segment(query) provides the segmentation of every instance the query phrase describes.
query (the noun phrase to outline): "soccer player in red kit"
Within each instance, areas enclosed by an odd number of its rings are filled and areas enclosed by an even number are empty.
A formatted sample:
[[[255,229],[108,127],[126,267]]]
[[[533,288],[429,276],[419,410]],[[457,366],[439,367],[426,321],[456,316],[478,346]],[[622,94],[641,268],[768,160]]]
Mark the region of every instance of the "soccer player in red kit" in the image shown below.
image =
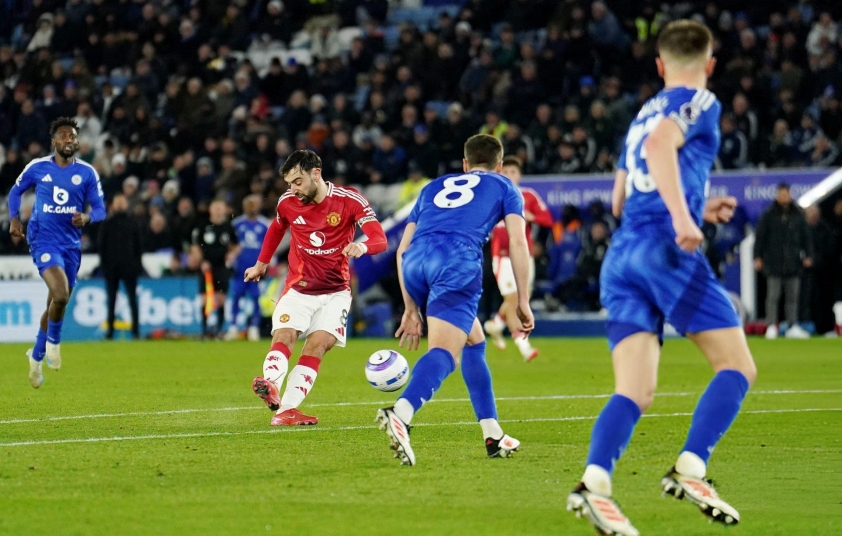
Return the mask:
[[[528,335],[518,330],[520,323],[515,313],[517,305],[517,292],[512,264],[509,255],[509,239],[505,226],[501,222],[492,231],[491,241],[492,265],[499,290],[503,298],[503,303],[494,318],[485,322],[484,329],[498,348],[502,350],[507,346],[502,332],[508,325],[514,341],[526,362],[530,361],[538,356],[538,350],[533,348],[528,339]],[[529,287],[532,288],[535,274],[534,261],[531,256],[533,251],[532,234],[532,225],[536,224],[542,227],[550,227],[553,223],[552,215],[538,194],[533,189],[520,187],[524,202],[524,216],[526,220],[526,234],[530,255],[530,266]],[[503,160],[501,173],[510,179],[518,187],[522,174],[522,162],[517,156],[507,156]]]
[[[387,242],[384,232],[367,200],[355,190],[337,186],[322,179],[320,157],[310,150],[297,150],[289,156],[279,172],[291,189],[279,198],[276,216],[266,233],[259,258],[255,265],[245,271],[244,281],[257,281],[264,273],[286,230],[291,232],[289,271],[283,292],[273,312],[272,345],[264,360],[263,375],[253,380],[253,390],[275,414],[271,421],[272,426],[317,424],[318,418],[302,414],[297,408],[312,389],[322,358],[335,345],[345,347],[347,318],[351,303],[349,259],[385,251]],[[303,333],[306,338],[300,358],[287,377],[289,359],[297,339]],[[354,243],[356,225],[360,226],[367,237],[366,242]],[[286,375],[287,379],[285,393],[280,397],[280,388]]]

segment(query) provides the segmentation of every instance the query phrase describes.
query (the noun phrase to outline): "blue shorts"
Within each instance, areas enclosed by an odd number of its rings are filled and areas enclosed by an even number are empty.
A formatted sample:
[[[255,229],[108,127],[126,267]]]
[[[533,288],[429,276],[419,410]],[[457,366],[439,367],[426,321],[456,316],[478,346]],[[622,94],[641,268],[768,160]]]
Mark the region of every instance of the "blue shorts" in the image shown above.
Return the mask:
[[[30,252],[34,262],[39,271],[39,274],[43,274],[44,270],[51,266],[59,266],[65,273],[68,280],[68,286],[72,289],[75,285],[81,261],[81,250],[65,246],[45,244],[30,244]]]
[[[419,241],[412,244],[403,255],[403,274],[406,290],[422,310],[423,314],[443,320],[463,330],[466,334],[470,333],[477,314],[478,305],[482,292],[482,252],[469,245],[450,239],[444,243],[434,243],[430,240]]]
[[[664,234],[645,236],[635,233],[619,231],[613,239],[603,263],[600,277],[601,301],[608,312],[607,325],[609,345],[611,350],[626,337],[639,332],[655,333],[663,341],[663,326],[666,319],[681,335],[717,329],[739,327],[741,323],[729,296],[714,274],[705,256],[699,251],[690,254],[680,250],[672,237]]]
[[[253,281],[249,282],[244,282],[243,279],[242,272],[235,270],[235,274],[230,281],[230,289],[229,291],[232,296],[249,296],[256,299],[260,297],[261,293],[258,283]]]

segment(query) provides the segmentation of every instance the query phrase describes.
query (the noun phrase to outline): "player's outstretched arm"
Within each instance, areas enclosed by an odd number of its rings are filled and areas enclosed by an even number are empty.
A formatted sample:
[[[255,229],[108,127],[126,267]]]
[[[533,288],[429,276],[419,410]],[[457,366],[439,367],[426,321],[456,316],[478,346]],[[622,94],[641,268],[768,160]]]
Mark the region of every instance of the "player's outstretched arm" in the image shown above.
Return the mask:
[[[678,163],[678,150],[684,143],[684,134],[676,122],[668,118],[662,120],[644,142],[644,148],[646,152],[646,161],[650,174],[656,185],[657,189],[670,213],[674,229],[676,233],[676,242],[681,249],[687,252],[693,252],[697,250],[703,239],[701,231],[693,219],[688,208],[682,187]]]
[[[618,169],[615,175],[615,179],[612,194],[612,213],[615,218],[620,218],[622,214],[622,210],[625,202],[626,192],[626,184],[628,173],[628,171],[624,169]]]
[[[534,320],[529,303],[529,259],[530,255],[525,235],[525,219],[518,214],[508,214],[505,218],[505,223],[509,239],[509,251],[518,294],[518,304],[517,315],[521,322],[521,330],[528,333],[534,328]]]
[[[246,269],[244,276],[244,282],[257,281],[265,274],[266,270],[286,231],[286,226],[278,221],[278,218],[274,218],[270,224],[265,235],[259,256],[257,261],[253,267]]]
[[[550,228],[554,222],[552,214],[546,204],[539,198],[537,193],[533,193],[528,198],[524,195],[525,207],[524,216],[528,222],[533,223],[541,227]]]
[[[416,228],[416,222],[409,222],[406,227],[396,254],[398,277],[404,303],[405,309],[400,325],[394,336],[400,338],[399,346],[402,347],[406,341],[408,350],[414,350],[418,348],[420,339],[423,332],[423,323],[418,306],[406,289],[403,271],[402,260],[403,253],[408,249]]]

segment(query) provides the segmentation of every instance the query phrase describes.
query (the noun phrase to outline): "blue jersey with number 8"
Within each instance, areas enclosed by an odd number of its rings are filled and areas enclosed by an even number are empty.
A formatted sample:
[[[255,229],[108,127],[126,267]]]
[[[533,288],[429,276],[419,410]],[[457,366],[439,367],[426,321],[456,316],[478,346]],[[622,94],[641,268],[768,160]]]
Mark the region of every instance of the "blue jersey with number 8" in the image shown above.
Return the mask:
[[[523,198],[519,191],[509,179],[497,173],[480,171],[474,171],[466,173],[446,175],[434,180],[423,189],[407,221],[416,223],[416,230],[412,242],[434,234],[445,233],[459,236],[466,242],[480,250],[487,240],[492,229],[501,219],[510,214],[523,215]]]
[[[623,225],[635,227],[649,222],[669,227],[671,223],[669,212],[658,192],[654,181],[649,174],[644,143],[647,137],[664,118],[672,119],[684,133],[685,142],[678,152],[680,177],[689,209],[697,224],[701,225],[703,212],[708,189],[709,172],[718,152],[720,141],[719,121],[721,105],[712,92],[706,90],[681,87],[665,88],[644,105],[630,126],[626,138],[624,147],[618,161],[618,168],[627,170],[626,191],[626,201],[623,210]]]

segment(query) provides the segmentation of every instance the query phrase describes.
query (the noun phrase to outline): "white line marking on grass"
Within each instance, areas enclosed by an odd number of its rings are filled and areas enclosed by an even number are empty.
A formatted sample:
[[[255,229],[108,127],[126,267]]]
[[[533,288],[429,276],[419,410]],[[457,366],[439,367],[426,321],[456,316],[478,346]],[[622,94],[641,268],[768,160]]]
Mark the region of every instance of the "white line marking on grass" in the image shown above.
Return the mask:
[[[376,424],[361,426],[323,427],[303,426],[278,428],[267,430],[259,430],[235,432],[209,432],[174,434],[156,434],[136,436],[124,436],[85,438],[76,438],[52,440],[40,440],[0,443],[0,448],[5,447],[33,446],[62,444],[112,442],[163,439],[179,439],[205,437],[224,437],[303,432],[328,432],[369,429],[376,430]],[[595,420],[598,416],[573,416],[567,417],[532,418],[522,419],[508,419],[500,420],[501,423],[524,423],[561,422]],[[741,411],[741,414],[798,413],[817,412],[842,412],[842,408],[805,408],[803,409],[785,409],[751,410]],[[420,423],[412,426],[425,427],[458,426],[478,425],[475,421],[458,421],[442,423]],[[679,417],[692,416],[692,413],[681,412],[677,413],[653,414],[644,414],[643,417],[652,418]]]
[[[72,415],[37,418],[0,420],[0,425],[59,421],[144,416],[169,415],[197,413],[261,410],[265,407],[261,405],[224,407],[210,408],[192,408],[168,410]],[[497,397],[496,401],[533,401],[550,400],[605,399],[610,398],[611,393],[604,394],[546,395],[504,397]],[[833,394],[842,393],[842,390],[766,390],[764,391],[749,391],[749,395],[825,394]],[[358,401],[354,402],[322,403],[308,404],[308,407],[339,407],[362,406],[382,406],[389,405],[393,401]],[[655,397],[683,397],[700,396],[702,393],[688,392],[673,392],[671,393],[657,393]],[[427,403],[455,403],[470,402],[469,398],[451,398],[449,399],[434,399]]]

